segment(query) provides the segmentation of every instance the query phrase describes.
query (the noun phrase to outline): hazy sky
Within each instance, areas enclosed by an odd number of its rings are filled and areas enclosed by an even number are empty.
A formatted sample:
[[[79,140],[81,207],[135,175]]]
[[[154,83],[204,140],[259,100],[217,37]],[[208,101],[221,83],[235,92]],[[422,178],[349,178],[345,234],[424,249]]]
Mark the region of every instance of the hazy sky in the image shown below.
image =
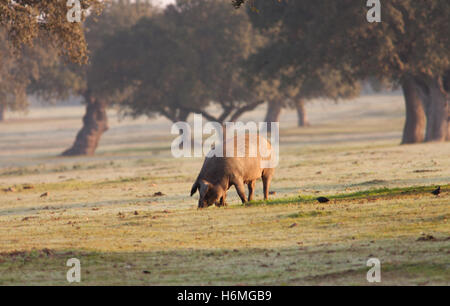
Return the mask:
[[[153,1],[155,4],[159,4],[164,5],[164,6],[169,4],[174,3],[177,1],[175,0],[153,0]]]

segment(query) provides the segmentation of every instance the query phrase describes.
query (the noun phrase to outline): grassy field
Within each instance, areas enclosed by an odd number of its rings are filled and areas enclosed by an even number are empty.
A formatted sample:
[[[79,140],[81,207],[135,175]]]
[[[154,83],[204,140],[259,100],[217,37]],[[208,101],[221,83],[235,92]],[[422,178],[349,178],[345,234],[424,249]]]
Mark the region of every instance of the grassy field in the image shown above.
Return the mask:
[[[366,285],[367,259],[375,257],[381,260],[381,285],[396,284],[419,285],[450,285],[450,143],[399,146],[403,120],[402,98],[397,96],[362,97],[357,101],[336,105],[319,100],[307,106],[312,126],[300,129],[295,127],[295,116],[291,110],[282,115],[280,161],[272,186],[275,193],[268,202],[262,201],[262,182],[257,183],[256,201],[244,206],[240,204],[234,189],[229,192],[230,207],[196,210],[197,197],[189,197],[190,188],[202,164],[202,159],[173,159],[170,153],[170,123],[162,119],[119,120],[114,111],[110,112],[110,130],[104,135],[96,157],[61,158],[57,155],[71,144],[81,121],[82,107],[63,107],[51,112],[44,109],[34,109],[25,117],[16,114],[0,125],[0,284],[66,285],[67,259],[75,257],[81,260],[82,285],[106,284],[167,285],[286,285],[335,284]],[[245,116],[245,120],[261,120],[264,112],[263,107]],[[317,196],[327,196],[332,200],[324,205],[314,201]],[[438,198],[429,193],[439,184],[444,191]]]

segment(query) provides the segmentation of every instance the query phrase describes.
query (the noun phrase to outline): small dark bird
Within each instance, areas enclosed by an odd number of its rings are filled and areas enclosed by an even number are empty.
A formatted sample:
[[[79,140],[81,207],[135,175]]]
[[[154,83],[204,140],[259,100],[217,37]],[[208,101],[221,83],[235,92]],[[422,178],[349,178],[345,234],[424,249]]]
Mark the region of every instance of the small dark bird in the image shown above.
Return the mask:
[[[438,188],[430,193],[433,193],[431,194],[438,196],[441,192],[441,188],[439,185]]]
[[[328,198],[324,197],[318,197],[317,200],[319,203],[326,203],[330,201]]]

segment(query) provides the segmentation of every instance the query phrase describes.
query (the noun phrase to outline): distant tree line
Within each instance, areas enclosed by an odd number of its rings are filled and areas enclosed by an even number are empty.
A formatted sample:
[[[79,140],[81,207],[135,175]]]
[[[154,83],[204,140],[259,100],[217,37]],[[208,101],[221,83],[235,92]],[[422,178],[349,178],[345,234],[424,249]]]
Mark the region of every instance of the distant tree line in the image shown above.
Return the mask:
[[[351,0],[330,1],[326,0],[252,0],[245,9],[243,1],[232,1],[233,9],[229,0],[179,0],[163,10],[152,6],[149,1],[82,1],[85,13],[83,23],[67,23],[65,1],[0,1],[0,41],[5,42],[0,45],[0,120],[5,109],[13,110],[26,108],[28,95],[33,94],[47,101],[57,101],[72,95],[81,96],[86,104],[86,111],[81,128],[72,147],[65,151],[64,155],[93,155],[103,133],[108,130],[107,107],[117,106],[125,116],[163,116],[174,122],[186,120],[191,113],[199,113],[209,120],[221,122],[234,121],[263,103],[269,105],[265,121],[278,121],[282,107],[297,109],[299,126],[308,125],[304,104],[317,97],[337,100],[354,98],[360,94],[360,81],[376,78],[378,82],[401,87],[405,96],[406,117],[402,143],[450,140],[450,109],[449,105],[450,79],[449,25],[450,2],[446,0],[394,0],[383,2],[381,23],[367,23],[361,2]]]
[[[302,0],[252,0],[247,9],[253,25],[264,32],[276,31],[276,37],[253,57],[255,71],[261,73],[270,78],[289,67],[295,71],[287,84],[299,78],[308,77],[318,70],[331,67],[338,72],[346,82],[352,83],[358,80],[374,77],[402,88],[405,97],[406,115],[402,143],[416,143],[424,141],[441,141],[450,140],[450,109],[449,105],[450,69],[450,2],[446,0],[392,0],[382,2],[382,23],[368,23],[363,12],[364,8],[360,1],[346,0],[335,1],[319,0],[314,1]],[[233,1],[233,6],[240,8],[246,1]],[[260,65],[270,59],[267,66]]]

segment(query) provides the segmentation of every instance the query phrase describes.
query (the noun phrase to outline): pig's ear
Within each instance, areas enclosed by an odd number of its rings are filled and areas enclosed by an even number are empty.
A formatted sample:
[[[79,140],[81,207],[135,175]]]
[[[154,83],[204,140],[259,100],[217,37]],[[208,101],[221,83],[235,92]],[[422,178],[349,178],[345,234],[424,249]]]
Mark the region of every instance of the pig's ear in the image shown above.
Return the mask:
[[[202,180],[202,181],[199,182],[200,188],[199,186],[200,199],[204,198],[204,197],[209,189],[211,185],[207,182]]]
[[[197,180],[193,185],[191,189],[190,196],[192,197],[196,192],[199,187],[199,184]]]

